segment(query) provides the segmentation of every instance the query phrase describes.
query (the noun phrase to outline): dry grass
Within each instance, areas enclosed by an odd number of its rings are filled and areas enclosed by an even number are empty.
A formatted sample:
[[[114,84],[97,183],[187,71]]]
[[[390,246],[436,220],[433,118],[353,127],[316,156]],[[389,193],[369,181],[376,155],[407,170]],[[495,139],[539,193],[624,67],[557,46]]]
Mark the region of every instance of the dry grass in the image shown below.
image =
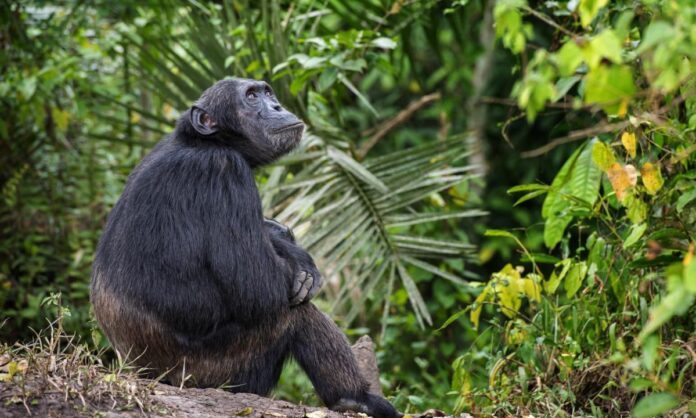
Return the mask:
[[[75,338],[64,333],[61,317],[37,335],[32,343],[0,346],[0,411],[2,416],[91,416],[100,415],[107,411],[120,412],[131,411],[137,415],[153,413],[166,415],[166,411],[151,398],[156,381],[138,379],[138,370],[122,363],[107,368],[100,359],[102,353],[96,353]]]

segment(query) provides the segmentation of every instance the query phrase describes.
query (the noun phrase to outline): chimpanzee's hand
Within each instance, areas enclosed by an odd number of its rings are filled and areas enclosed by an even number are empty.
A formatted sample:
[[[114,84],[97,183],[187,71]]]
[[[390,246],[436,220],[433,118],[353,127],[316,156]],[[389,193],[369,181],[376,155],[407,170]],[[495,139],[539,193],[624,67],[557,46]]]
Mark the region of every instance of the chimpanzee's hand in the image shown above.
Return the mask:
[[[292,276],[290,286],[290,305],[294,306],[309,300],[317,294],[320,288],[322,281],[322,277],[317,268],[311,256],[302,248],[296,244],[294,235],[290,228],[272,219],[264,219],[264,224],[268,232],[274,247],[278,256],[287,261],[292,271]]]
[[[291,286],[290,297],[290,305],[293,306],[308,301],[318,293],[323,279],[310,256],[307,253],[307,257],[302,257],[295,270],[294,279]]]
[[[280,223],[273,219],[264,219],[264,224],[272,238],[272,239],[277,238],[290,242],[295,243],[295,238],[292,229]]]

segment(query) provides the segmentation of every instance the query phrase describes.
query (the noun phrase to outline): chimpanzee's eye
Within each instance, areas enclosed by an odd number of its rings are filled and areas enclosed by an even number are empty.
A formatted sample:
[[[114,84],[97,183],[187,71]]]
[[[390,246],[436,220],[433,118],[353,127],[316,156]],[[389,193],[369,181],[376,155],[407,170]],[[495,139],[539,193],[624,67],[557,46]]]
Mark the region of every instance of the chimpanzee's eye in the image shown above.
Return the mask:
[[[265,89],[265,92],[266,96],[271,97],[273,96],[273,94],[270,89],[266,88],[268,89]]]
[[[257,97],[257,93],[252,90],[248,90],[246,94],[247,99],[256,99]]]

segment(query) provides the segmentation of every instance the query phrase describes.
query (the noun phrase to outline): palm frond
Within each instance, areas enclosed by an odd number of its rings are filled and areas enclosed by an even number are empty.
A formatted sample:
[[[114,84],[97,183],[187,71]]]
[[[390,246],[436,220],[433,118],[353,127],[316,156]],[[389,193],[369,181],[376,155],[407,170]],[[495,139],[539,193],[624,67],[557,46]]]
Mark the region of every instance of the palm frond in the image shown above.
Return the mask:
[[[485,215],[481,210],[467,209],[454,212],[420,212],[415,209],[433,193],[445,190],[471,178],[472,165],[457,166],[453,165],[466,157],[465,142],[460,136],[437,144],[431,143],[361,162],[329,145],[321,144],[317,146],[325,154],[293,176],[293,180],[284,185],[286,193],[277,194],[269,213],[277,219],[298,229],[298,239],[317,259],[329,279],[339,283],[339,290],[334,295],[334,310],[346,313],[346,319],[351,321],[359,310],[354,305],[359,305],[369,296],[383,302],[389,301],[390,292],[368,295],[380,284],[384,284],[394,273],[406,290],[419,323],[430,324],[431,318],[416,282],[407,267],[420,269],[462,286],[466,285],[466,280],[436,266],[433,261],[454,257],[468,258],[474,249],[469,243],[421,237],[408,232],[409,227],[420,224]],[[352,296],[353,307],[346,308]]]

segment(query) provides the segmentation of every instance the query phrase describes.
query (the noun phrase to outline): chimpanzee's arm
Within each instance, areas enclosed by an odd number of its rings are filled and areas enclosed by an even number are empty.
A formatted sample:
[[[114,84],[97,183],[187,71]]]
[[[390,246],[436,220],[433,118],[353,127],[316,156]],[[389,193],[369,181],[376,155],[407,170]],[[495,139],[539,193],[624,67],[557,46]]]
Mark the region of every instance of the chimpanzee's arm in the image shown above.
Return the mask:
[[[247,315],[252,319],[260,315],[268,316],[268,310],[278,309],[303,302],[318,292],[321,278],[311,257],[306,251],[289,240],[281,239],[275,232],[270,233],[262,214],[261,202],[252,172],[246,162],[233,152],[226,155],[222,164],[214,168],[204,182],[211,188],[202,211],[214,211],[209,218],[208,230],[211,266],[215,274],[233,296],[235,315]]]
[[[322,278],[311,256],[302,248],[296,244],[294,236],[291,229],[273,219],[264,219],[264,223],[272,242],[274,248],[278,256],[295,266],[295,280],[292,287],[291,298],[291,305],[295,305],[309,300],[316,295],[320,288],[322,282]]]
[[[292,243],[296,242],[293,232],[291,228],[282,224],[274,219],[265,218],[264,223],[267,230],[273,240],[278,239],[288,241]]]

